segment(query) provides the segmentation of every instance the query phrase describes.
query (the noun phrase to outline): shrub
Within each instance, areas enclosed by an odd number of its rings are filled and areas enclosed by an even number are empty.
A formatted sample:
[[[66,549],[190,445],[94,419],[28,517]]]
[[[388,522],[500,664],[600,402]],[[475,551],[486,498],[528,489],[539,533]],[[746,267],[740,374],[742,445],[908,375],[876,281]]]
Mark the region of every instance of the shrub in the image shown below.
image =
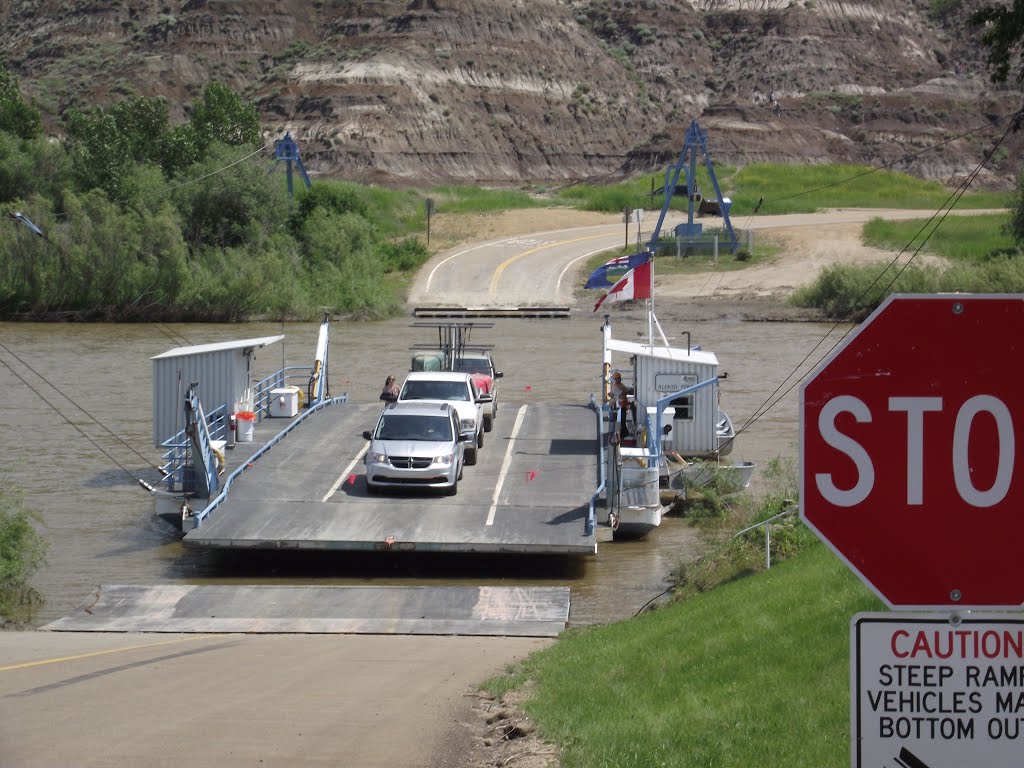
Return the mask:
[[[41,595],[31,586],[30,581],[35,572],[45,563],[46,542],[36,527],[43,520],[38,513],[25,507],[23,497],[19,489],[0,473],[0,619],[21,622],[29,622],[43,602]]]

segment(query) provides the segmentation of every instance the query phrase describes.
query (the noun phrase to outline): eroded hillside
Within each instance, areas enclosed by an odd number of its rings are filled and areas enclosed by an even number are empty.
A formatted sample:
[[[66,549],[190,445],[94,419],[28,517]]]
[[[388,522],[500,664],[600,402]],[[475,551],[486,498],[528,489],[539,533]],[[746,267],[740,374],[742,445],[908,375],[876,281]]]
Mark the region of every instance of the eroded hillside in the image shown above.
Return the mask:
[[[291,130],[312,173],[369,181],[424,183],[453,180],[489,184],[550,183],[660,168],[678,153],[687,124],[699,117],[716,160],[736,164],[760,160],[890,162],[919,175],[948,181],[974,170],[1001,133],[998,118],[1021,106],[1020,92],[992,89],[975,32],[962,23],[970,3],[951,3],[946,17],[935,17],[930,0],[864,0],[860,2],[752,0],[325,0],[321,2],[197,0],[174,4],[129,0],[62,2],[0,1],[0,56],[59,130],[59,113],[70,106],[105,105],[130,95],[163,95],[179,117],[211,78],[220,80],[259,104],[270,139]],[[993,155],[982,180],[989,187],[1008,187],[1018,169],[1020,135]],[[942,151],[918,153],[945,141]]]

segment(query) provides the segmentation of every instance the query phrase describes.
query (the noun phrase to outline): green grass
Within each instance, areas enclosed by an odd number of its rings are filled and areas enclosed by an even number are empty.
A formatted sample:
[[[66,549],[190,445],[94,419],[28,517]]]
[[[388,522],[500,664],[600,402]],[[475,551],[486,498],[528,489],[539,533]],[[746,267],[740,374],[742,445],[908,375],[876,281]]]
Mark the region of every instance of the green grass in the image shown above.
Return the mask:
[[[846,765],[849,759],[849,624],[854,613],[883,608],[877,598],[821,544],[755,577],[745,578],[625,622],[567,632],[557,643],[529,657],[508,677],[490,681],[487,686],[493,693],[534,680],[532,696],[523,706],[540,727],[544,737],[562,748],[562,768],[609,766],[713,766],[720,768],[778,765],[800,768]]]
[[[888,268],[883,265],[835,265],[824,270],[813,283],[797,290],[789,301],[797,306],[821,309],[831,318],[862,320],[891,293],[977,292],[984,293],[1024,292],[1024,260],[1009,235],[1004,232],[1003,224],[1009,221],[1009,214],[946,217],[938,228],[924,219],[899,222],[874,220],[865,225],[865,240],[868,244],[893,251],[895,263]],[[946,269],[922,265],[911,259],[923,242],[923,251],[945,257],[953,263]]]
[[[451,213],[485,213],[505,210],[545,206],[553,203],[534,196],[525,191],[508,189],[486,189],[479,187],[466,187],[448,186],[431,188],[425,196],[434,199],[436,212]]]
[[[948,202],[952,192],[939,182],[922,180],[904,173],[885,170],[874,170],[870,166],[829,164],[815,165],[789,165],[760,163],[738,169],[722,164],[713,165],[723,196],[733,199],[732,217],[751,216],[761,197],[765,198],[758,212],[764,214],[806,213],[836,207],[876,208],[892,207],[935,211]],[[548,196],[454,187],[439,188],[430,193],[445,201],[445,211],[485,211],[494,209],[490,202],[502,201],[502,207],[524,207],[528,205],[567,205],[583,210],[616,213],[627,207],[660,210],[664,199],[660,190],[665,182],[665,171],[658,171],[608,185],[579,184],[564,188]],[[970,193],[963,196],[957,205],[967,208],[1001,208],[1009,205],[1009,196],[1002,193]],[[702,162],[697,165],[696,184],[704,196],[713,197],[714,193],[708,172]],[[676,194],[672,202],[672,210],[685,210],[688,204],[684,194]]]
[[[765,197],[758,213],[765,214],[799,213],[839,207],[878,208],[939,209],[950,197],[950,191],[939,182],[922,180],[907,174],[884,170],[874,171],[868,166],[830,164],[803,166],[772,164],[754,164],[743,168],[735,175],[732,193],[734,216],[751,215],[760,197]],[[993,193],[969,193],[961,198],[959,206],[969,208],[999,208],[1008,205],[1008,195]]]
[[[924,243],[923,250],[955,261],[979,262],[992,252],[1004,252],[1013,247],[1013,238],[1004,230],[1011,217],[1007,214],[967,216],[948,215],[941,223],[927,219],[904,221],[890,221],[875,219],[866,224],[864,230],[864,240],[866,244],[889,251],[913,253]]]

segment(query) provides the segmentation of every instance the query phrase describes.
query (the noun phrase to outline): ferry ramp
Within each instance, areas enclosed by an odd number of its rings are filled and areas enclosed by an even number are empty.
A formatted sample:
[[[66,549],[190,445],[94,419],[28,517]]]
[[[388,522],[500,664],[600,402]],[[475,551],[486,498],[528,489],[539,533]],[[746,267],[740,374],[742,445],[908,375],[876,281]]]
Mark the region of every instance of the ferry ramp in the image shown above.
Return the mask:
[[[235,478],[224,500],[184,537],[185,546],[224,549],[298,549],[590,555],[596,553],[596,534],[585,525],[591,496],[600,482],[598,460],[599,413],[585,405],[513,404],[505,403],[486,438],[476,465],[466,467],[456,497],[422,491],[368,495],[362,458],[367,446],[361,432],[374,428],[381,404],[350,404],[324,409],[299,424]]]

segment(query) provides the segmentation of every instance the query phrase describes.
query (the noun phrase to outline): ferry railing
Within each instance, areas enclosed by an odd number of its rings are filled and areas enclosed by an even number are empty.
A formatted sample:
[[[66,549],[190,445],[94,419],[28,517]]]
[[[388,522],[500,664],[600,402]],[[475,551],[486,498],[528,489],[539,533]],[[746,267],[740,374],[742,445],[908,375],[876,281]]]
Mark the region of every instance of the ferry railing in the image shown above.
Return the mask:
[[[253,409],[257,415],[257,419],[261,421],[264,416],[269,414],[270,405],[272,398],[270,393],[275,389],[291,386],[298,387],[300,394],[300,402],[304,402],[307,397],[307,385],[314,370],[312,366],[290,366],[278,370],[256,383],[253,389]]]
[[[242,464],[229,474],[218,496],[209,502],[205,508],[192,513],[193,528],[199,528],[204,519],[216,509],[227,497],[233,481],[243,472],[253,466],[256,461],[278,444],[294,429],[306,419],[314,413],[329,406],[347,403],[347,395],[342,395],[316,403],[293,419],[282,431],[264,445]]]
[[[269,415],[272,390],[288,386],[298,386],[301,399],[306,397],[305,387],[313,371],[313,366],[291,366],[278,370],[256,383],[253,388],[253,401],[252,406],[258,421]],[[166,451],[162,454],[159,468],[168,492],[190,491],[185,475],[190,453],[190,443],[183,429],[160,444]],[[211,439],[229,444],[230,419],[229,404],[224,404],[205,414]]]
[[[161,456],[161,463],[158,467],[169,492],[191,489],[186,488],[185,470],[190,450],[190,442],[183,429],[160,444],[167,450]],[[210,440],[227,442],[229,429],[229,419],[228,406],[224,404],[205,414]]]
[[[605,414],[608,409],[606,405],[598,406],[594,395],[592,393],[588,406],[595,411],[597,416],[598,432],[600,479],[599,485],[591,497],[585,528],[585,535],[593,535],[596,524],[596,506],[597,500],[606,487],[605,440],[605,434],[604,430]]]
[[[733,540],[748,532],[764,527],[765,533],[766,559],[766,568],[770,569],[771,566],[770,533],[772,523],[780,518],[791,514],[798,510],[799,506],[792,506],[774,516],[742,530],[736,533],[733,537]]]

